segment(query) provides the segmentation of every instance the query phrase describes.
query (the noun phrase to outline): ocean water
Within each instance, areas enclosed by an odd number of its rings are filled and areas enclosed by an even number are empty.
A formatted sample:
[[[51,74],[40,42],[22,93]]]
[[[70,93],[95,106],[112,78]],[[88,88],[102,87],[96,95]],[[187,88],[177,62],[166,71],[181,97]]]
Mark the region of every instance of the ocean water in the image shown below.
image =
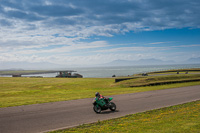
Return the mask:
[[[79,68],[73,69],[84,76],[82,77],[100,77],[98,78],[105,77],[112,77],[112,75],[121,76],[126,76],[141,73],[145,73],[149,72],[158,71],[174,69],[194,68],[200,68],[200,64],[188,64],[184,65],[157,65],[139,66],[129,66],[111,67],[99,67],[83,68]]]
[[[200,68],[200,64],[184,64],[186,65],[180,64],[182,65],[178,64],[180,65],[160,65],[136,66],[131,66],[107,67],[97,67],[73,68],[65,69],[68,70],[73,70],[82,75],[83,75],[84,78],[99,78],[108,77],[112,77],[112,75],[121,76],[126,76],[141,73],[145,73],[149,72],[158,71],[174,69],[194,68]],[[21,75],[24,77],[35,76],[50,77],[54,77],[59,73],[48,73],[46,74],[39,74],[25,75]],[[11,75],[10,76],[11,78]]]

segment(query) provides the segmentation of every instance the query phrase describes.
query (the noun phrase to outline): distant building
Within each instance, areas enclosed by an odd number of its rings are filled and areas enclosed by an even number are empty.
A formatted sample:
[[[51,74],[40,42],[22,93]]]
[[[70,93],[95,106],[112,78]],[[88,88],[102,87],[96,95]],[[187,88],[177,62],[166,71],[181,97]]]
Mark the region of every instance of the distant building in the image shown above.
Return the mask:
[[[13,74],[12,77],[21,77],[21,74]]]
[[[69,70],[70,71],[59,71],[58,75],[55,77],[59,77],[72,78],[83,78],[83,76],[77,73],[72,73],[77,71],[73,71]]]
[[[148,76],[148,74],[147,73],[143,73],[142,76]]]

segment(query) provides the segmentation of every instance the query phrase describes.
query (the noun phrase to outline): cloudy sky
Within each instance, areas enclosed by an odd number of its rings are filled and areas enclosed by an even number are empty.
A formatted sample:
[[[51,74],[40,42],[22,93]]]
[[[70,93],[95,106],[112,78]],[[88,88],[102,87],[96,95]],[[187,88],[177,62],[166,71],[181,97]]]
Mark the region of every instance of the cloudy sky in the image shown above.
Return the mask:
[[[200,0],[0,0],[0,62],[48,62],[62,64],[97,64],[106,63],[115,60],[134,60],[154,58],[164,60],[182,61],[191,58],[200,57]]]

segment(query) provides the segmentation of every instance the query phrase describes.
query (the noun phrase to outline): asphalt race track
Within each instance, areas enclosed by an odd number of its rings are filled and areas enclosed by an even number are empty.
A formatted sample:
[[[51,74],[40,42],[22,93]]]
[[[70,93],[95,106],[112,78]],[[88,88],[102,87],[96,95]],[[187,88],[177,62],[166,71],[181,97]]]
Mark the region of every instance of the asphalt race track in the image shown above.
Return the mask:
[[[200,85],[196,86],[178,88],[162,90],[145,92],[128,94],[118,95],[113,96],[113,102],[115,102],[117,106],[117,112],[105,111],[104,110],[101,114],[97,114],[93,111],[92,98],[86,99],[75,100],[58,102],[41,104],[23,106],[3,108],[0,108],[0,133],[27,133],[44,132],[71,127],[86,123],[90,123],[118,117],[145,111],[164,107],[169,106],[180,104],[197,100],[200,100]]]

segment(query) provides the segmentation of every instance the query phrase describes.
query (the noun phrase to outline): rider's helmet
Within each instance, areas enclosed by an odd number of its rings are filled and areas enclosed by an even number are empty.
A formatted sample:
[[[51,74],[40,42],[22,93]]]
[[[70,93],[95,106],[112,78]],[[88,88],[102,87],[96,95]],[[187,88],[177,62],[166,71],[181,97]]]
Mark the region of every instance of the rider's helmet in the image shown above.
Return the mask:
[[[96,92],[95,95],[97,97],[101,96],[100,95],[99,92]]]

